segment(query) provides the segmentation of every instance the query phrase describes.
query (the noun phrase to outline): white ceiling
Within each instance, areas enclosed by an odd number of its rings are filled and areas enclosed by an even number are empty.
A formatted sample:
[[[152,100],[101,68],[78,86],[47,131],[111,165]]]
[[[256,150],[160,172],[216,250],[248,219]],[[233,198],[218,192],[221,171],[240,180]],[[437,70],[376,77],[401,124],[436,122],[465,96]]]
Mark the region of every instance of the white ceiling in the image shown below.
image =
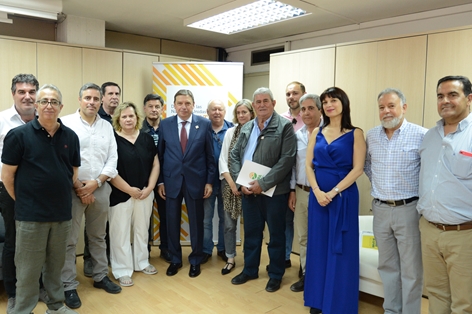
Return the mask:
[[[227,35],[194,29],[184,26],[184,19],[197,15],[220,6],[230,5],[237,1],[223,0],[115,0],[63,0],[63,10],[65,14],[97,19],[105,20],[107,30],[154,37],[214,47],[229,48],[280,38],[345,26],[350,26],[390,18],[397,18],[404,15],[424,12],[472,3],[472,0],[302,0],[291,0],[281,1],[305,9],[313,14],[307,16],[231,35]]]

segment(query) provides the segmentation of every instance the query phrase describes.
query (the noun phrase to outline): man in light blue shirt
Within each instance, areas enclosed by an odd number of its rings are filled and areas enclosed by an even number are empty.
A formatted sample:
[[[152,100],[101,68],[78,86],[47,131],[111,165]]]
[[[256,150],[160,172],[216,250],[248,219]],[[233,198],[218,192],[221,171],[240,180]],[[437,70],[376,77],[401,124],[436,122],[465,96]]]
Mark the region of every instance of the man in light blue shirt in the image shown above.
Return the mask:
[[[383,283],[385,296],[383,306],[386,313],[420,313],[423,276],[420,235],[418,225],[420,216],[416,209],[418,197],[420,162],[419,148],[427,129],[407,121],[404,116],[407,109],[407,105],[405,97],[399,89],[388,88],[379,93],[377,98],[381,125],[370,130],[366,137],[367,150],[365,166],[365,172],[372,184],[371,194],[375,198],[372,202],[372,210],[374,215],[373,229],[379,252],[378,270]]]
[[[272,168],[263,178],[249,182],[249,187],[242,186],[241,191],[243,195],[242,204],[244,223],[244,268],[242,273],[232,279],[233,284],[238,285],[257,278],[259,268],[264,225],[267,223],[270,236],[268,247],[270,261],[268,273],[270,278],[266,286],[266,292],[276,292],[280,287],[285,270],[285,218],[290,184],[291,170],[295,161],[296,149],[296,143],[292,124],[273,111],[276,103],[270,90],[264,87],[256,90],[253,99],[253,106],[257,115],[256,119],[249,121],[242,127],[239,138],[230,154],[231,161],[230,172],[235,182],[245,161],[248,160]],[[275,191],[271,197],[261,194],[266,191],[275,186]]]
[[[429,298],[429,313],[472,313],[472,124],[472,116],[470,112],[470,104],[472,100],[472,85],[468,78],[461,76],[446,76],[439,80],[437,86],[437,109],[441,118],[433,128],[428,131],[420,148],[421,162],[418,210],[423,216],[420,221],[420,225],[425,282]]]

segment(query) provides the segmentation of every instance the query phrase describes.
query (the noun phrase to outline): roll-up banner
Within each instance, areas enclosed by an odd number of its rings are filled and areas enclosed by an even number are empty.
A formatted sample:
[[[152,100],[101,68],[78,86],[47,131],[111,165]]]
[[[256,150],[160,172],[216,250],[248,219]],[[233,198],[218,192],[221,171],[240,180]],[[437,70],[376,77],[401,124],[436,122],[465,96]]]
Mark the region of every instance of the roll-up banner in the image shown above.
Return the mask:
[[[243,63],[223,62],[154,62],[152,67],[153,75],[153,93],[159,94],[165,101],[162,119],[176,114],[173,104],[174,100],[174,96],[180,89],[188,89],[193,93],[195,101],[195,105],[193,113],[207,118],[207,108],[208,104],[211,100],[218,99],[222,100],[226,105],[226,120],[232,121],[234,106],[242,97],[243,93]],[[189,228],[188,221],[187,209],[184,201],[182,205],[181,236],[181,244],[190,244]],[[153,218],[153,226],[154,244],[159,245],[159,225],[160,223],[156,203],[154,203]],[[213,234],[214,242],[218,243],[218,224],[217,205],[215,205],[215,214],[213,218]],[[238,222],[237,237],[237,243],[240,244],[240,231]]]

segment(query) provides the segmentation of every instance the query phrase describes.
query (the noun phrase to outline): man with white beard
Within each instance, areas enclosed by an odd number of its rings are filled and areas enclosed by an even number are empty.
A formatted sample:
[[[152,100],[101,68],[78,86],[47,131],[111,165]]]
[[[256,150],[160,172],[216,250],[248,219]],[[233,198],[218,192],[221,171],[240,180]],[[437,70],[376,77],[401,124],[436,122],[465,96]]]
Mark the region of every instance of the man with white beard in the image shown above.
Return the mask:
[[[384,306],[385,313],[420,313],[423,282],[423,274],[419,225],[420,216],[416,209],[419,192],[419,182],[420,160],[419,149],[427,129],[408,122],[404,117],[407,107],[405,96],[400,90],[388,88],[379,93],[377,98],[381,125],[370,130],[366,135],[367,150],[365,166],[365,172],[372,184],[371,195],[373,196],[372,209],[374,217],[373,226],[374,235],[378,245],[379,257],[378,270],[384,286]]]

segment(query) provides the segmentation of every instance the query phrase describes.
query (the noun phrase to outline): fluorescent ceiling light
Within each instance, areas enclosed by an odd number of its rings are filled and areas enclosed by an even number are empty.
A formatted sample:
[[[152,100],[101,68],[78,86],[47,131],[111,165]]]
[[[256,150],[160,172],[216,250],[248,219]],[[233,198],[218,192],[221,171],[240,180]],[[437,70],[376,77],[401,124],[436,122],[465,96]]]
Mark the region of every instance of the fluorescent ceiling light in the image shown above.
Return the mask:
[[[306,11],[278,1],[270,0],[260,0],[201,20],[186,25],[186,26],[225,34],[232,34],[275,23],[311,14]]]
[[[9,14],[13,14],[55,20],[57,20],[57,14],[62,12],[62,0],[20,0],[22,1],[14,0],[0,0],[0,11],[6,12]]]

